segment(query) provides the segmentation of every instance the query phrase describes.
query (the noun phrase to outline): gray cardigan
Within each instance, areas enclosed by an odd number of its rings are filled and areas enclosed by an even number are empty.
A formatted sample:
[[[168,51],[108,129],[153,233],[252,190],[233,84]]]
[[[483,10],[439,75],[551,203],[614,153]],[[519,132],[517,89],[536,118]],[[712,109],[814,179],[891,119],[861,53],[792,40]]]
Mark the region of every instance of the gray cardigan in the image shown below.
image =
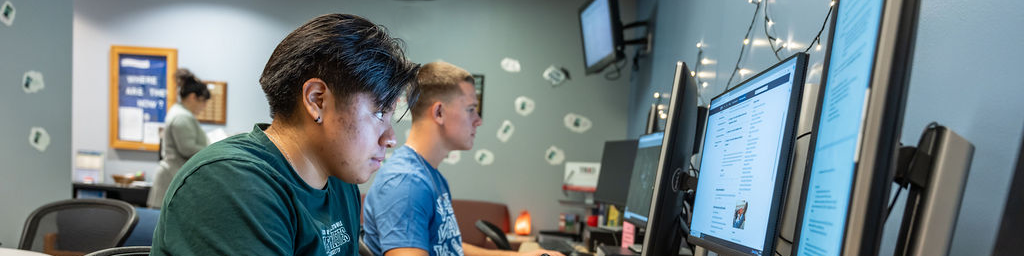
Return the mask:
[[[163,145],[160,153],[162,157],[146,204],[152,208],[160,208],[166,191],[174,176],[189,158],[207,146],[208,142],[207,136],[192,113],[178,103],[171,107],[165,119],[165,127],[161,135]]]

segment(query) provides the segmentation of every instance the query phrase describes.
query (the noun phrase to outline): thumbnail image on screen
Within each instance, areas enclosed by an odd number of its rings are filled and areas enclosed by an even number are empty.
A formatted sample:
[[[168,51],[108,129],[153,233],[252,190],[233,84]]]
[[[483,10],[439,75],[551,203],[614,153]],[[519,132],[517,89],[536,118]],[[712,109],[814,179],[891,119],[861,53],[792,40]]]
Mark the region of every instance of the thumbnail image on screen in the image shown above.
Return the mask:
[[[645,227],[648,220],[651,202],[653,196],[655,176],[657,172],[664,134],[662,133],[653,133],[655,134],[645,135],[639,139],[637,151],[630,183],[627,202],[624,211],[624,220],[628,221],[639,227]]]
[[[802,209],[802,220],[799,224],[799,234],[797,238],[797,255],[839,255],[843,242],[849,205],[863,117],[880,27],[883,0],[867,0],[863,1],[840,1],[827,72],[827,81],[822,86],[824,91],[818,118],[817,134],[810,163],[806,188],[806,199]]]

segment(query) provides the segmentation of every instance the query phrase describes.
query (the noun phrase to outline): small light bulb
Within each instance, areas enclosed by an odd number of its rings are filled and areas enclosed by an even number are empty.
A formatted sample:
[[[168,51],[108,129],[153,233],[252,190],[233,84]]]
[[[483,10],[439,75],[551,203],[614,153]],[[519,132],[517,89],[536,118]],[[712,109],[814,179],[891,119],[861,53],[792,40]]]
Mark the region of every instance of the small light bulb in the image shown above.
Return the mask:
[[[743,45],[748,45],[750,41],[749,38],[745,38],[743,41]]]
[[[703,44],[699,42],[696,44],[697,49],[698,48],[702,48]]]
[[[696,72],[695,71],[691,71],[691,77],[695,77],[696,76]]]
[[[816,51],[820,51],[822,48],[821,44],[819,43],[821,42],[817,43],[816,48],[815,46]]]
[[[665,113],[661,113],[660,115],[660,119],[667,119],[667,114]]]
[[[702,85],[702,87],[707,87],[708,86],[708,82],[703,82]]]
[[[833,7],[835,5],[835,1],[833,0],[834,1],[830,1],[830,7]]]
[[[783,42],[784,41],[780,38],[776,38],[776,44],[782,44]]]
[[[781,48],[787,48],[788,47],[788,43],[783,43],[781,46]]]
[[[753,0],[748,0],[748,3],[753,3]]]
[[[740,75],[746,75],[752,72],[751,70],[743,68],[739,70]]]
[[[774,25],[774,22],[772,20],[768,20],[767,22],[767,26],[770,27]]]
[[[666,106],[662,104],[658,104],[657,107],[658,110],[663,110],[665,107]]]
[[[706,58],[704,58],[701,60],[701,64],[704,65],[709,65],[714,63],[714,61]]]
[[[658,99],[656,98],[660,98],[660,94],[659,92],[656,92],[653,94],[654,98]]]

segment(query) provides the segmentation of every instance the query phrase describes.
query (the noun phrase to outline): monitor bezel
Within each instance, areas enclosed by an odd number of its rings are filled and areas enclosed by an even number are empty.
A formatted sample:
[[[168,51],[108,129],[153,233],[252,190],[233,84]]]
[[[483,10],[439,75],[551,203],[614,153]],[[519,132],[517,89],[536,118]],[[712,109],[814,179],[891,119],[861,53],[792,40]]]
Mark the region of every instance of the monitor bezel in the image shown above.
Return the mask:
[[[729,89],[713,98],[710,102],[714,102],[729,93],[740,88],[758,78],[795,59],[796,60],[792,84],[793,82],[788,109],[789,113],[786,117],[781,148],[779,157],[785,157],[785,161],[779,161],[778,174],[775,178],[775,183],[762,253],[774,254],[775,239],[779,232],[778,225],[780,221],[783,204],[783,198],[791,167],[795,160],[793,156],[797,127],[797,119],[800,115],[800,109],[807,68],[808,55],[804,53],[797,53],[751,77],[738,85]],[[734,246],[743,246],[715,237],[715,238],[731,244],[724,244],[687,234],[688,241],[722,255],[754,255],[750,253],[740,251]],[[702,147],[707,144],[707,129],[705,126],[701,151],[706,150]],[[700,163],[704,163],[704,159],[701,159]],[[710,114],[706,117],[710,120]]]
[[[842,255],[873,255],[879,252],[894,174],[902,124],[911,67],[920,0],[882,0],[882,12],[868,92],[866,100],[858,151],[854,169],[851,193],[840,250]],[[823,101],[825,95],[836,25],[842,0],[835,0],[836,4],[830,26],[828,45],[824,61],[820,86],[817,97],[805,167],[806,172],[800,197],[798,213],[792,248],[792,255],[798,255],[809,183],[811,176]]]
[[[677,61],[675,70],[662,150],[659,159],[647,228],[644,233],[643,247],[641,255],[672,255],[678,252],[681,240],[685,235],[679,229],[678,217],[683,207],[683,195],[685,191],[678,190],[676,181],[679,176],[687,172],[682,170],[690,163],[697,116],[697,84],[688,67],[684,62]]]
[[[589,0],[581,6],[578,11],[577,20],[579,24],[580,34],[579,32],[582,49],[582,57],[585,70],[585,74],[589,75],[601,72],[610,65],[624,58],[624,53],[620,50],[624,41],[622,33],[622,24],[620,18],[618,4],[617,0]],[[583,33],[583,26],[582,13],[592,4],[597,1],[607,1],[609,8],[609,16],[611,23],[613,50],[611,54],[606,55],[593,65],[588,65],[586,57],[586,39]]]

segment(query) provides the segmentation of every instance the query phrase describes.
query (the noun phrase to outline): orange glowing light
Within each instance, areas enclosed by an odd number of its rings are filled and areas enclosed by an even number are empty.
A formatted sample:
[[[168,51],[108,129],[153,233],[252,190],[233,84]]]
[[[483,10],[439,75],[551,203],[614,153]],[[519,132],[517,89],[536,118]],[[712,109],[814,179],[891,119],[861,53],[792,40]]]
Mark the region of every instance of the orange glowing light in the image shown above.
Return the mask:
[[[523,210],[519,216],[516,220],[514,228],[516,234],[525,236],[531,234],[531,218],[527,210]]]

